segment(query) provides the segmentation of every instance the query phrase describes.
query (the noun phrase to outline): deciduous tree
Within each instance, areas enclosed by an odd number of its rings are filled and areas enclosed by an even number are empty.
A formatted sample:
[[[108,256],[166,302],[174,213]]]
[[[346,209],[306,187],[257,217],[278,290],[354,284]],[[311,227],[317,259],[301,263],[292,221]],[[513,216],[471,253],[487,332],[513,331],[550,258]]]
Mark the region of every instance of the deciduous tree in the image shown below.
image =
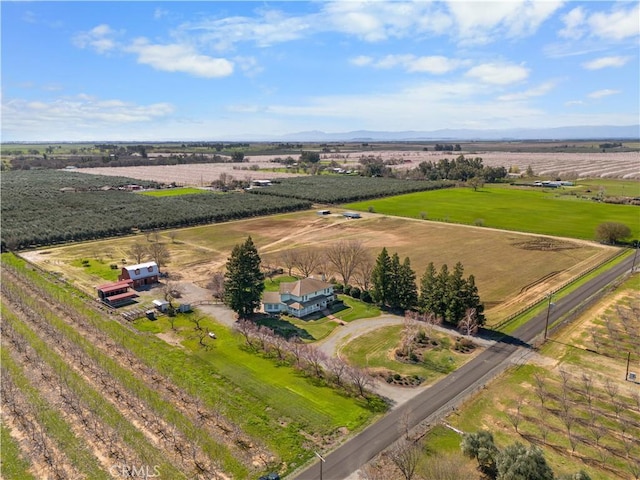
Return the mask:
[[[365,255],[366,251],[362,242],[358,240],[344,240],[330,246],[326,251],[326,255],[328,260],[335,268],[342,278],[344,285],[347,285],[358,268],[362,259]]]
[[[601,242],[613,245],[631,236],[631,230],[627,225],[617,222],[604,222],[597,226],[595,234],[595,239]]]

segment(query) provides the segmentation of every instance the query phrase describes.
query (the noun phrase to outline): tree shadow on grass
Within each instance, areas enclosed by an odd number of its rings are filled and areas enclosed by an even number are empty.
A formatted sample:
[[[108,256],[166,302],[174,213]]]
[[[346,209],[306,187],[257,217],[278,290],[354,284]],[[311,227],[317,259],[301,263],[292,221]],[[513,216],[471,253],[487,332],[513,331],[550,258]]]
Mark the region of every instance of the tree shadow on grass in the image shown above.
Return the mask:
[[[310,340],[314,340],[314,337],[305,330],[281,318],[260,314],[254,316],[254,320],[257,325],[263,325],[273,330],[277,334],[288,340],[296,336],[302,339]]]

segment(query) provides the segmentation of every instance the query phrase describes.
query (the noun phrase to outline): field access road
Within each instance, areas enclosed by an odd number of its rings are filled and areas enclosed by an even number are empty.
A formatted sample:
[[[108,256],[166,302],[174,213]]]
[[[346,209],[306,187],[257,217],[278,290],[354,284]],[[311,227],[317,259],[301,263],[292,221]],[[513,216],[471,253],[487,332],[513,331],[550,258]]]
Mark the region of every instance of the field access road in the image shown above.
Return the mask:
[[[535,338],[543,333],[547,317],[546,310],[515,331],[512,336],[503,336],[493,345],[456,371],[397,408],[392,410],[384,417],[330,453],[318,452],[326,459],[322,466],[322,480],[341,480],[358,477],[351,476],[363,465],[402,436],[401,426],[407,418],[412,428],[423,422],[428,422],[451,409],[456,403],[505,369],[517,354],[530,348]],[[615,266],[592,279],[558,301],[549,311],[549,324],[577,308],[594,300],[594,296],[620,277],[631,270],[633,259],[632,255]],[[321,478],[319,460],[294,477],[298,480],[315,480]]]

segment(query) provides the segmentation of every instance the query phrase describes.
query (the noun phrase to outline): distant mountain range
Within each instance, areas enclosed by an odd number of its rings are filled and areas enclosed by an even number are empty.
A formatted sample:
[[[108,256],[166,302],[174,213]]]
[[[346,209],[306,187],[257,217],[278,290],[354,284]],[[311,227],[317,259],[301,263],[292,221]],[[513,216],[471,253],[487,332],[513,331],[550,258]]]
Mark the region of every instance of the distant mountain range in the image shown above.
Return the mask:
[[[276,138],[281,141],[297,142],[312,141],[332,142],[339,141],[349,142],[356,141],[467,141],[475,140],[482,141],[543,140],[634,139],[640,139],[640,125],[632,125],[628,126],[573,126],[550,128],[530,128],[485,130],[475,129],[445,129],[430,131],[374,131],[362,130],[346,132],[327,133],[320,131],[309,131],[287,134]]]

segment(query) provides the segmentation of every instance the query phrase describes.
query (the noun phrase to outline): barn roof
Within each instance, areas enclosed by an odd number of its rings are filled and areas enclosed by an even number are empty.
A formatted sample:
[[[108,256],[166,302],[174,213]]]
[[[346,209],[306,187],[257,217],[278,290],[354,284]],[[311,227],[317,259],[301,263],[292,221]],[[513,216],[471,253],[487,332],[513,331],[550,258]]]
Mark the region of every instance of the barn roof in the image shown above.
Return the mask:
[[[107,293],[129,287],[132,281],[129,280],[125,280],[101,285],[96,287],[96,289],[104,293]]]
[[[130,278],[134,280],[148,277],[158,275],[159,271],[158,267],[156,262],[147,262],[139,264],[122,267],[128,272]]]

